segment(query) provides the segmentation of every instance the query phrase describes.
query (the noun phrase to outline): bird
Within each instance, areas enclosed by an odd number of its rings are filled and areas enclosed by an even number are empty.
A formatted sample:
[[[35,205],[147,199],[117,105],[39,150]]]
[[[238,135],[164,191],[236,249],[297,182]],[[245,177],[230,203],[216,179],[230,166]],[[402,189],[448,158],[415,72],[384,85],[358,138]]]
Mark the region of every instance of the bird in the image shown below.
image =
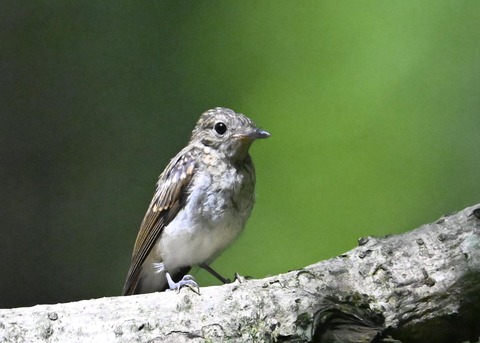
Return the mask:
[[[249,153],[249,149],[254,140],[271,137],[268,132],[257,127],[255,123],[245,115],[223,107],[216,107],[205,112],[201,115],[192,132],[189,142],[168,164],[158,179],[153,197],[142,222],[134,246],[130,264],[122,295],[141,294],[180,288],[187,286],[198,289],[198,285],[192,276],[187,274],[193,266],[198,266],[208,271],[225,283],[227,280],[213,270],[210,265],[226,248],[232,244],[243,230],[252,210],[255,200],[254,188],[256,179],[254,165]]]

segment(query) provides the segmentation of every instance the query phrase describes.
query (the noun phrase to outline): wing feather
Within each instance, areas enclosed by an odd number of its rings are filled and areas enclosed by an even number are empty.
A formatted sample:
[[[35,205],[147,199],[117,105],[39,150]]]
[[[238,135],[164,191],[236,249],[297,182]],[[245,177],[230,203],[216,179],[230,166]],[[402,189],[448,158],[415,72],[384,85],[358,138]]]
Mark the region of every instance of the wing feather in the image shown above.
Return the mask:
[[[131,264],[123,290],[122,295],[134,294],[138,284],[142,266],[162,232],[164,227],[167,226],[180,210],[184,204],[188,195],[187,189],[193,177],[195,166],[195,161],[194,154],[190,151],[184,149],[171,161],[159,178],[154,196],[141,225],[135,244],[132,256]]]

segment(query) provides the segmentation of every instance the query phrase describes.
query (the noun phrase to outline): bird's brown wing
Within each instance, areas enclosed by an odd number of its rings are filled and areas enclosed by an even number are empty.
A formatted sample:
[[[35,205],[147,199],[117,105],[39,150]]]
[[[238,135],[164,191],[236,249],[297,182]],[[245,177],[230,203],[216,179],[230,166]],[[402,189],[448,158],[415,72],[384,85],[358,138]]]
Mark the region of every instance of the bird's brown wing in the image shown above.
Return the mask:
[[[189,183],[191,182],[195,167],[195,159],[191,151],[186,151],[182,150],[169,164],[159,178],[154,196],[141,225],[135,244],[132,256],[131,264],[123,290],[122,295],[134,294],[138,283],[142,265],[161,234],[164,227],[168,225],[178,213],[183,206],[188,195],[187,191]]]

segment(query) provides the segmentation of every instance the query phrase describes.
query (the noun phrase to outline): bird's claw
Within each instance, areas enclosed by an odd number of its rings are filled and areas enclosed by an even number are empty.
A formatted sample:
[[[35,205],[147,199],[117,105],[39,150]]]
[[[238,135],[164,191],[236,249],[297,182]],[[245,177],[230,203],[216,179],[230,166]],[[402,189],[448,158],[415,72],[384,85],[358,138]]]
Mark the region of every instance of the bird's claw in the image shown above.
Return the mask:
[[[234,277],[234,281],[238,281],[238,283],[242,283],[246,280],[245,277],[241,276],[238,272],[235,272]]]
[[[199,286],[196,282],[192,275],[186,275],[178,282],[174,282],[169,273],[167,271],[166,276],[170,291],[171,290],[175,290],[180,291],[181,288],[187,286],[197,293],[198,294],[200,294],[200,290]]]

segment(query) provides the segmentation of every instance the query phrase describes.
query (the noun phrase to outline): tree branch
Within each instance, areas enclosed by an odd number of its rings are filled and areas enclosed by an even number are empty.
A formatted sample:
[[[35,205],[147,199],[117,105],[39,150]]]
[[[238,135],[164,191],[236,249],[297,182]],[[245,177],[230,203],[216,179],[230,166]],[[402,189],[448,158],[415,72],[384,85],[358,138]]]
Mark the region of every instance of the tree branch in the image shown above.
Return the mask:
[[[229,285],[201,288],[201,296],[186,287],[179,292],[167,292],[133,296],[96,299],[56,305],[40,305],[28,308],[0,310],[0,341],[97,342],[170,342],[225,342],[272,341],[361,342],[449,342],[476,341],[480,335],[480,214],[476,205],[405,234],[378,238],[370,237],[359,239],[359,247],[340,256],[288,273],[262,279],[237,281]]]

